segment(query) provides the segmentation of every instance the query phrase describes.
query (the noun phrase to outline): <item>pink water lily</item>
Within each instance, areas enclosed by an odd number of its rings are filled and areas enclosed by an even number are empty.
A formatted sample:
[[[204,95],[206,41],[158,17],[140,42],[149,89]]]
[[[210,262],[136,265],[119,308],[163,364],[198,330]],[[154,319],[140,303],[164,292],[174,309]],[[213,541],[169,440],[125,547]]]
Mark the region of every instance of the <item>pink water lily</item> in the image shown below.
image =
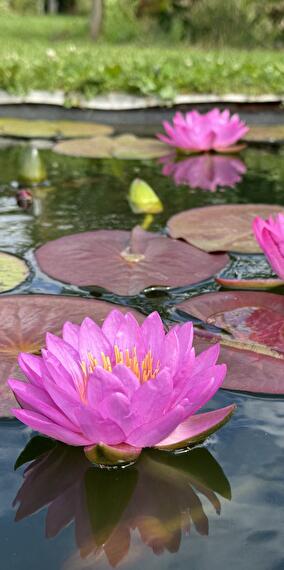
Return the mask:
[[[164,449],[175,449],[203,439],[226,422],[234,410],[233,406],[198,415],[194,415],[215,393],[221,385],[226,373],[226,365],[216,363],[219,353],[219,346],[215,345],[196,357],[192,347],[193,331],[191,323],[174,326],[166,335],[159,314],[155,312],[148,316],[140,327],[131,313],[124,314],[113,309],[105,320],[101,328],[89,318],[85,318],[80,327],[66,321],[63,330],[63,339],[47,332],[46,345],[41,357],[23,353],[19,355],[19,365],[27,378],[27,382],[12,379],[8,381],[22,409],[13,409],[14,415],[25,424],[48,436],[74,446],[84,446],[87,455],[92,462],[103,464],[113,464],[136,460],[143,447],[158,447]]]
[[[254,234],[259,244],[270,264],[272,268],[279,277],[284,280],[284,215],[280,213],[274,217],[270,216],[266,221],[260,217],[256,217],[253,223]]]
[[[174,115],[172,124],[167,121],[162,122],[167,135],[161,134],[157,135],[159,139],[173,147],[185,152],[207,152],[212,150],[221,152],[229,149],[235,145],[249,130],[246,125],[237,114],[231,116],[228,110],[221,111],[215,107],[214,109],[205,114],[201,114],[197,111],[192,111],[185,114],[178,112]]]

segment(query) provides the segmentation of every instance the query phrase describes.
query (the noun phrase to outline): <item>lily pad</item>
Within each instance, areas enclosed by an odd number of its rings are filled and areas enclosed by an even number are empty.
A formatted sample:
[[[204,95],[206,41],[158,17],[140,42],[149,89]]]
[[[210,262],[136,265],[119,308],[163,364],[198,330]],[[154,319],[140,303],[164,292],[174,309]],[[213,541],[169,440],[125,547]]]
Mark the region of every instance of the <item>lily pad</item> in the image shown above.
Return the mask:
[[[17,365],[17,359],[19,352],[38,353],[44,345],[46,332],[51,332],[60,335],[64,321],[69,320],[75,323],[79,323],[87,316],[91,317],[100,325],[110,310],[114,308],[112,304],[100,301],[59,296],[39,295],[14,295],[0,298],[0,317],[3,324],[0,331],[0,416],[10,416],[10,408],[15,405],[14,397],[7,384],[7,380],[10,376],[21,378],[21,373]],[[138,312],[131,310],[140,322],[144,319]],[[130,309],[120,308],[124,312]]]
[[[246,134],[245,139],[248,142],[263,144],[284,144],[284,125],[254,125],[256,126],[251,126],[249,132]]]
[[[244,289],[248,290],[252,289],[257,290],[265,290],[275,288],[284,285],[284,281],[281,280],[274,275],[270,266],[263,254],[248,255],[244,254],[240,254],[232,257],[231,264],[217,275],[215,279],[222,287],[232,289]]]
[[[177,287],[195,284],[208,278],[213,275],[226,265],[229,258],[225,255],[209,255],[186,244],[159,234],[146,232],[138,226],[131,232],[116,230],[101,230],[70,235],[47,243],[36,251],[36,259],[41,269],[51,277],[64,282],[80,286],[99,286],[121,295],[134,295],[142,291],[145,287],[156,286]]]
[[[13,118],[0,118],[0,136],[5,136],[23,138],[29,139],[36,138],[61,139],[67,139],[77,137],[90,137],[107,135],[112,134],[113,130],[111,126],[101,124],[73,121],[57,121],[33,120]]]
[[[75,139],[58,143],[52,149],[57,153],[71,156],[93,158],[112,158],[137,160],[159,158],[168,153],[168,146],[155,139],[149,138],[140,138],[130,134],[126,134],[115,137],[102,136],[88,139]]]
[[[0,293],[2,293],[13,289],[18,286],[26,280],[29,274],[29,270],[27,265],[23,260],[13,255],[2,252],[0,252]]]
[[[220,362],[225,362],[228,367],[227,376],[222,388],[250,392],[273,394],[284,394],[284,296],[275,294],[259,292],[229,292],[210,293],[193,298],[177,306],[179,308],[198,318],[222,328],[229,334],[216,335],[198,330],[195,340],[197,351],[203,350],[212,343],[221,342]]]
[[[168,227],[171,237],[176,238],[181,238],[206,252],[231,251],[245,253],[257,253],[261,251],[253,234],[252,227],[253,219],[257,216],[264,218],[274,215],[280,212],[284,214],[284,208],[278,205],[256,204],[236,204],[232,205],[218,205],[192,209],[184,211],[171,217],[168,222]]]

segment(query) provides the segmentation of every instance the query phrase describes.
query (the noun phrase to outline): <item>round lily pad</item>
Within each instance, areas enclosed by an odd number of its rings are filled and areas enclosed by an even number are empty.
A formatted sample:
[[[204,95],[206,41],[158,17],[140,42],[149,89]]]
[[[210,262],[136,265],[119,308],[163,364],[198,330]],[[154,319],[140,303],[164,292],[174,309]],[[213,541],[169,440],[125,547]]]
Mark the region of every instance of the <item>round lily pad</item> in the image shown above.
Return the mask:
[[[115,137],[102,136],[89,139],[77,139],[61,142],[55,145],[53,149],[56,153],[62,154],[70,156],[93,158],[114,158],[139,160],[157,158],[161,157],[168,153],[168,149],[166,145],[155,139],[147,138],[139,138],[130,134],[126,134]]]
[[[246,134],[245,139],[248,142],[263,144],[284,144],[284,124],[281,125],[259,125],[251,126],[249,132]]]
[[[0,252],[0,293],[8,291],[18,286],[25,281],[29,274],[29,270],[27,264],[21,259],[13,255],[2,252]]]
[[[7,384],[8,377],[22,378],[21,373],[17,365],[17,357],[20,352],[38,353],[44,345],[46,332],[51,332],[60,335],[64,321],[69,320],[75,323],[79,323],[88,315],[100,325],[110,310],[118,306],[106,302],[61,296],[37,295],[14,295],[0,298],[0,315],[2,326],[0,330],[0,417],[10,417],[10,408],[15,405],[15,399]],[[144,317],[134,310],[126,308],[119,308],[124,312],[130,310],[141,323]]]
[[[87,286],[96,285],[121,295],[134,295],[142,291],[145,287],[156,286],[177,287],[195,284],[213,275],[226,265],[228,258],[225,254],[211,255],[203,252],[186,244],[159,234],[147,232],[138,226],[131,232],[116,230],[101,230],[70,235],[47,243],[36,251],[36,259],[41,269],[51,277],[58,280],[80,286]]]
[[[195,297],[176,307],[206,322],[222,328],[229,334],[215,335],[201,331],[196,333],[195,344],[198,352],[217,342],[221,342],[221,352],[219,361],[227,364],[228,368],[227,376],[222,388],[250,392],[273,394],[284,394],[284,297],[273,293],[253,292],[240,291],[236,292],[225,292],[211,293]]]
[[[32,139],[31,138],[66,139],[77,137],[92,137],[112,134],[113,130],[111,126],[107,125],[92,123],[73,121],[58,121],[32,120],[13,118],[0,118],[0,136],[5,136]]]
[[[168,220],[168,227],[171,237],[176,238],[181,238],[206,252],[231,251],[243,253],[257,253],[261,251],[255,239],[252,229],[252,223],[255,217],[258,216],[265,218],[280,212],[284,214],[284,208],[277,205],[255,204],[238,204],[234,205],[219,205],[187,210],[175,215]]]

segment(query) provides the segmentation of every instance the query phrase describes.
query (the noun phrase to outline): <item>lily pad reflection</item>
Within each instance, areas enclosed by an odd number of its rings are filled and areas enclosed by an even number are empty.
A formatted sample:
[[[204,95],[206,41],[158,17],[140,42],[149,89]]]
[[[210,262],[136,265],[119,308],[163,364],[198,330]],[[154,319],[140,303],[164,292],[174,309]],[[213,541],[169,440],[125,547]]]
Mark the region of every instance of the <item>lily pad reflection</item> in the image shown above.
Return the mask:
[[[26,471],[23,483],[14,501],[17,506],[16,521],[19,521],[48,506],[46,518],[46,538],[54,537],[73,521],[78,552],[74,555],[83,558],[90,557],[95,563],[98,558],[105,557],[112,568],[132,554],[131,538],[135,531],[139,532],[141,544],[158,554],[166,550],[173,553],[178,551],[184,536],[189,533],[192,525],[200,535],[207,535],[209,531],[209,521],[203,505],[204,499],[210,502],[217,514],[221,512],[220,496],[230,500],[231,496],[230,484],[218,463],[206,448],[195,448],[188,453],[176,455],[162,452],[145,452],[134,467],[108,471],[92,468],[81,450],[56,444],[53,449],[46,452],[29,465]],[[74,556],[66,562],[66,568],[73,568]]]

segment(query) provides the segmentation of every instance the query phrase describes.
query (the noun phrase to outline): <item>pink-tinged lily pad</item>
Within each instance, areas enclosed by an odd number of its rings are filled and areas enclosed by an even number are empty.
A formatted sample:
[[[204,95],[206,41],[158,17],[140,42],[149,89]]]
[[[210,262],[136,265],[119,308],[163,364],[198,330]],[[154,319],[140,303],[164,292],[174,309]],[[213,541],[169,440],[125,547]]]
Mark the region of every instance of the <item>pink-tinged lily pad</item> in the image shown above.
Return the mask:
[[[189,445],[202,441],[212,434],[229,421],[236,408],[235,404],[209,412],[193,415],[187,420],[179,425],[170,435],[156,446],[160,449],[165,450],[171,450],[180,449]]]
[[[243,253],[258,253],[261,251],[253,234],[252,227],[252,223],[256,215],[265,218],[280,212],[284,214],[284,208],[276,205],[254,204],[236,204],[232,205],[218,205],[192,209],[184,211],[171,217],[168,222],[168,227],[171,237],[176,238],[180,238],[197,247],[204,251],[210,252],[225,251],[231,251]]]
[[[222,287],[230,289],[263,290],[275,288],[284,285],[284,281],[276,278],[260,279],[232,279],[219,276],[216,278],[216,282],[220,284]]]
[[[0,416],[9,417],[11,407],[15,406],[15,399],[7,383],[8,376],[22,378],[17,363],[18,352],[38,353],[44,345],[46,332],[51,332],[60,335],[64,321],[69,320],[75,323],[79,323],[87,316],[92,318],[100,325],[110,310],[114,308],[112,304],[101,301],[59,296],[39,295],[14,295],[0,298],[0,316],[2,324],[0,331]],[[136,311],[124,308],[119,309],[124,312],[130,310],[141,323],[144,317]]]
[[[159,286],[176,287],[194,284],[208,278],[213,275],[226,265],[228,259],[226,255],[209,255],[186,244],[159,234],[146,232],[138,226],[130,232],[117,230],[101,230],[72,235],[49,242],[37,250],[36,259],[41,269],[51,277],[64,282],[80,286],[99,286],[121,295],[135,295],[148,286]]]
[[[228,372],[222,388],[261,393],[284,394],[284,297],[276,294],[256,292],[234,292],[230,291],[200,295],[177,306],[181,309],[206,322],[217,326],[228,332],[221,335],[216,335],[203,331],[198,332],[195,338],[195,345],[198,352],[205,349],[212,343],[221,342],[221,348],[220,361],[226,363],[228,367]]]

